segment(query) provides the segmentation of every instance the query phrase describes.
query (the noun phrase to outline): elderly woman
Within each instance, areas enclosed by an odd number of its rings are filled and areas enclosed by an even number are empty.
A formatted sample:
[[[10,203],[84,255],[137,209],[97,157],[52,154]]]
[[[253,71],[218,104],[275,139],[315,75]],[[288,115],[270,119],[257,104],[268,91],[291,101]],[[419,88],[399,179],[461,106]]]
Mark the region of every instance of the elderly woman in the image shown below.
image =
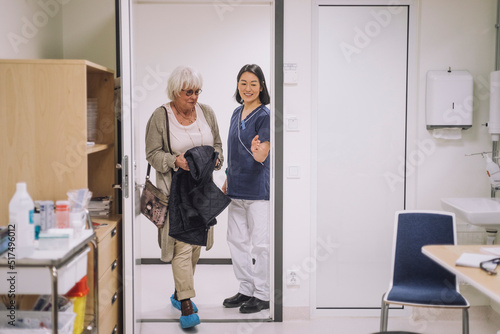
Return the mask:
[[[212,146],[218,154],[218,162],[214,169],[220,169],[223,161],[221,140],[215,115],[211,107],[197,102],[202,86],[202,78],[200,74],[190,67],[177,67],[171,74],[168,80],[167,89],[168,98],[172,101],[166,103],[155,110],[148,122],[146,130],[146,158],[156,171],[156,185],[168,195],[171,191],[172,181],[172,172],[176,172],[182,169],[188,171],[189,167],[184,153],[195,146]],[[161,248],[161,260],[165,262],[171,261],[175,287],[175,292],[170,298],[173,306],[182,312],[180,320],[182,328],[193,327],[200,323],[196,306],[190,299],[195,297],[194,278],[195,267],[200,256],[201,246],[180,241],[169,236],[169,228],[175,222],[170,220],[169,213],[165,224],[159,231],[159,241]],[[213,229],[209,228],[206,238],[206,249],[209,250],[213,244]],[[169,131],[166,127],[166,117],[168,117]]]

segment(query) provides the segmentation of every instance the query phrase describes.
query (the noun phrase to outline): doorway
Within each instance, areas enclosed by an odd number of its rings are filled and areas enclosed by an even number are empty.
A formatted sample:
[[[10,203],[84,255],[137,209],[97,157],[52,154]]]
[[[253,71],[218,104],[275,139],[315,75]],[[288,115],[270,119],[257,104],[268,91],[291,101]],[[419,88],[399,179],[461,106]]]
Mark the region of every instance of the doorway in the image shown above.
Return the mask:
[[[165,90],[169,73],[179,65],[193,66],[203,75],[203,91],[198,101],[209,105],[215,110],[225,153],[230,116],[237,105],[233,98],[237,74],[242,65],[249,63],[259,64],[263,69],[272,98],[274,94],[274,25],[275,6],[274,1],[239,1],[232,4],[209,1],[163,1],[124,1],[127,8],[122,10],[124,17],[130,18],[130,22],[121,22],[129,26],[130,51],[124,45],[122,50],[129,53],[131,121],[134,125],[131,152],[135,155],[133,172],[136,185],[135,200],[140,196],[138,185],[143,182],[147,164],[145,157],[144,140],[146,124],[155,108],[168,101]],[[160,250],[156,242],[156,229],[133,209],[134,199],[130,199],[129,208],[133,213],[134,226],[127,229],[133,234],[126,243],[124,251],[129,253],[129,260],[135,263],[125,274],[129,274],[125,296],[133,300],[134,308],[125,312],[134,312],[136,322],[178,322],[179,314],[170,310],[169,298],[174,289],[170,265],[159,261]],[[222,300],[237,292],[238,286],[232,271],[230,256],[226,241],[227,212],[223,212],[217,219],[214,248],[207,252],[203,249],[195,277],[197,296],[194,300],[200,309],[205,309],[202,321],[262,321],[275,321],[275,308],[249,317],[238,313],[238,308],[229,313],[222,306]],[[203,287],[204,282],[217,282],[216,286],[224,292],[204,294],[211,287]],[[220,188],[225,180],[224,169],[214,173],[214,181]],[[126,328],[138,327],[132,321],[127,321]],[[275,268],[271,257],[271,278]],[[272,101],[271,110],[273,119],[275,101]],[[271,301],[275,292],[271,291]]]

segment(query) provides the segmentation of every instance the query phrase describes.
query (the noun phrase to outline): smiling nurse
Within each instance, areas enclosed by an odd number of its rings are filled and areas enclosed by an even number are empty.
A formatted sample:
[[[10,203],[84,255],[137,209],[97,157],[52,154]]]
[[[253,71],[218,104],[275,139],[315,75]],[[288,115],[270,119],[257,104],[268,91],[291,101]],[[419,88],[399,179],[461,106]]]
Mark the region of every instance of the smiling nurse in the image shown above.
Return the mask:
[[[230,249],[233,265],[234,273],[240,284],[238,294],[224,300],[223,305],[228,308],[240,307],[239,312],[244,313],[254,313],[269,308],[269,233],[270,229],[269,208],[270,160],[269,156],[270,146],[270,110],[265,106],[271,102],[262,70],[258,65],[252,64],[243,66],[237,77],[236,101],[242,105],[235,109],[231,119],[228,140],[228,157],[227,178],[222,189],[232,200],[228,210],[228,222],[227,241]],[[251,263],[255,258],[255,266]]]

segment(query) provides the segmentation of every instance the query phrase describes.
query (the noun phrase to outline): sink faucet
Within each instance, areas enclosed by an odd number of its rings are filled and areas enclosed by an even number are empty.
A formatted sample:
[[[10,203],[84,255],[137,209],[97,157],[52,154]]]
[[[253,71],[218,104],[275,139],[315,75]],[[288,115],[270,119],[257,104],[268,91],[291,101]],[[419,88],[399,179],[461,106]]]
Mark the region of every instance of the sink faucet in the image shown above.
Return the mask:
[[[496,163],[497,163],[498,155],[498,141],[493,141],[492,144],[492,160]],[[495,198],[496,196],[496,190],[500,190],[496,187],[492,185],[491,190],[491,198]]]

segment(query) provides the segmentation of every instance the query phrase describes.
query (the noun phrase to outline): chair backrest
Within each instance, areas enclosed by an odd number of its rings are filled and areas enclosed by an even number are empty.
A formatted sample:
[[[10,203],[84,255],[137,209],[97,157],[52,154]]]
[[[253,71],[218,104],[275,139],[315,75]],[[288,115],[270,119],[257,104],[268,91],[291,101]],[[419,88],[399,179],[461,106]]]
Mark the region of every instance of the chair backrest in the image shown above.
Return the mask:
[[[397,211],[395,221],[395,232],[393,246],[393,272],[391,286],[401,282],[418,284],[431,281],[435,283],[457,288],[457,284],[455,275],[449,272],[437,264],[422,253],[422,247],[426,245],[437,244],[447,244],[452,245],[456,243],[455,219],[454,213],[441,211]]]

